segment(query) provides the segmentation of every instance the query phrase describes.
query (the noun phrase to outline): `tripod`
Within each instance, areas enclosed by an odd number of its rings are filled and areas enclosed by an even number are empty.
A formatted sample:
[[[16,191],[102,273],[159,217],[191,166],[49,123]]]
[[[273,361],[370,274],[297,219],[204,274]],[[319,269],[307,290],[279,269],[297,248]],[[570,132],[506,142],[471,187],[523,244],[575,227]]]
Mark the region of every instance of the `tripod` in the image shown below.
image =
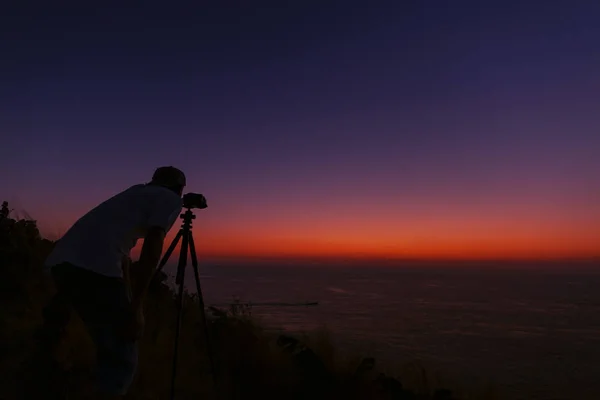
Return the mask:
[[[178,313],[176,325],[176,335],[174,345],[174,350],[172,370],[170,399],[174,400],[179,340],[182,319],[185,270],[187,263],[188,249],[190,253],[195,277],[195,281],[204,331],[206,350],[208,355],[213,381],[216,388],[216,381],[214,363],[210,346],[205,316],[205,307],[199,279],[198,263],[196,253],[192,232],[192,220],[196,217],[188,206],[186,211],[179,216],[183,219],[183,224],[164,255],[156,271],[161,271],[181,238],[182,240],[176,278],[176,283],[178,286],[177,301],[178,307]]]

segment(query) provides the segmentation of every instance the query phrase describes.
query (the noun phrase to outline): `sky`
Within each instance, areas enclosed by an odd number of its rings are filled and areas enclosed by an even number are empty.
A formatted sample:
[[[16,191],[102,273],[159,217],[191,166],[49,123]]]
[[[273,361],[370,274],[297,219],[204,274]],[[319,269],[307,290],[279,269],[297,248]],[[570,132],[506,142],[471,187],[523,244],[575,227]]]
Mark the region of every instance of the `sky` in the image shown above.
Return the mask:
[[[103,200],[136,183],[148,182],[156,166],[172,165],[186,171],[189,191],[204,193],[210,207],[197,211],[194,229],[199,256],[248,259],[259,257],[538,259],[600,256],[600,29],[600,2],[594,1],[342,1],[249,1],[139,2],[136,6],[109,2],[11,3],[0,14],[0,175],[0,196],[36,219],[45,235],[58,238],[76,219]]]

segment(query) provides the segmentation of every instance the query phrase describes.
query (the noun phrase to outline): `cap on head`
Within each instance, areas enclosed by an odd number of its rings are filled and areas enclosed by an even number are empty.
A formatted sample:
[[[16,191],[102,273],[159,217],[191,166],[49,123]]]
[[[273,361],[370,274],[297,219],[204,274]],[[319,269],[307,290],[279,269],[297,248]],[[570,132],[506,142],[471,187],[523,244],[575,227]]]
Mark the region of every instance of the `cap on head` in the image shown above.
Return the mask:
[[[182,187],[186,186],[186,178],[184,173],[180,170],[174,167],[170,166],[164,166],[156,169],[152,177],[152,181],[153,183],[169,187]]]

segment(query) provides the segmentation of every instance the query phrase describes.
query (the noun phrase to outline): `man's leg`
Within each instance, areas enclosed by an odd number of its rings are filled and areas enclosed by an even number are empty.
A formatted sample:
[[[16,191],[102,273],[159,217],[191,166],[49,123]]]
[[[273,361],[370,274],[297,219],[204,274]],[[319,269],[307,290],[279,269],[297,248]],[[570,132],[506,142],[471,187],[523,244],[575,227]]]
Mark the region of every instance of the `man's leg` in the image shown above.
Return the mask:
[[[57,292],[43,310],[43,324],[35,334],[35,348],[23,371],[24,377],[23,387],[27,393],[25,397],[30,398],[37,393],[42,393],[44,398],[51,399],[59,399],[65,396],[65,373],[56,359],[56,353],[64,337],[65,331],[71,317],[71,307],[68,293],[64,289],[59,279],[54,277]]]
[[[57,292],[43,310],[43,325],[36,334],[36,338],[38,342],[39,350],[54,355],[63,338],[71,316],[71,306],[68,295],[59,288]]]
[[[110,399],[125,395],[129,389],[133,381],[137,369],[138,353],[138,345],[136,342],[122,338],[119,331],[109,324],[101,326],[97,326],[93,329],[92,336],[96,345],[96,350],[97,360],[95,374],[96,387],[101,394]]]
[[[116,399],[127,393],[132,382],[137,368],[138,352],[137,343],[123,336],[124,328],[132,317],[125,285],[121,279],[109,278],[85,270],[88,290],[81,294],[78,302],[74,303],[74,307],[84,322],[96,346],[96,362],[95,375],[96,387],[101,398]]]

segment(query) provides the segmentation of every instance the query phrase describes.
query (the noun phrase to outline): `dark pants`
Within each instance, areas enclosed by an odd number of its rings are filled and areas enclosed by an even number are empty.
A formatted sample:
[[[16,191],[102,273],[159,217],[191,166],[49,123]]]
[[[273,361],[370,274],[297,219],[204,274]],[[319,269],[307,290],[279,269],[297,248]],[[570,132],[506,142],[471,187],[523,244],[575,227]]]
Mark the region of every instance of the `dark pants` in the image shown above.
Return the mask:
[[[137,366],[137,343],[124,338],[121,333],[132,317],[126,287],[122,279],[104,276],[66,263],[52,267],[52,275],[56,285],[57,293],[44,310],[44,325],[42,338],[47,348],[59,343],[69,321],[72,309],[76,311],[84,323],[96,346],[97,361],[96,366],[96,382],[99,390],[108,394],[121,395],[126,393],[133,379]]]

